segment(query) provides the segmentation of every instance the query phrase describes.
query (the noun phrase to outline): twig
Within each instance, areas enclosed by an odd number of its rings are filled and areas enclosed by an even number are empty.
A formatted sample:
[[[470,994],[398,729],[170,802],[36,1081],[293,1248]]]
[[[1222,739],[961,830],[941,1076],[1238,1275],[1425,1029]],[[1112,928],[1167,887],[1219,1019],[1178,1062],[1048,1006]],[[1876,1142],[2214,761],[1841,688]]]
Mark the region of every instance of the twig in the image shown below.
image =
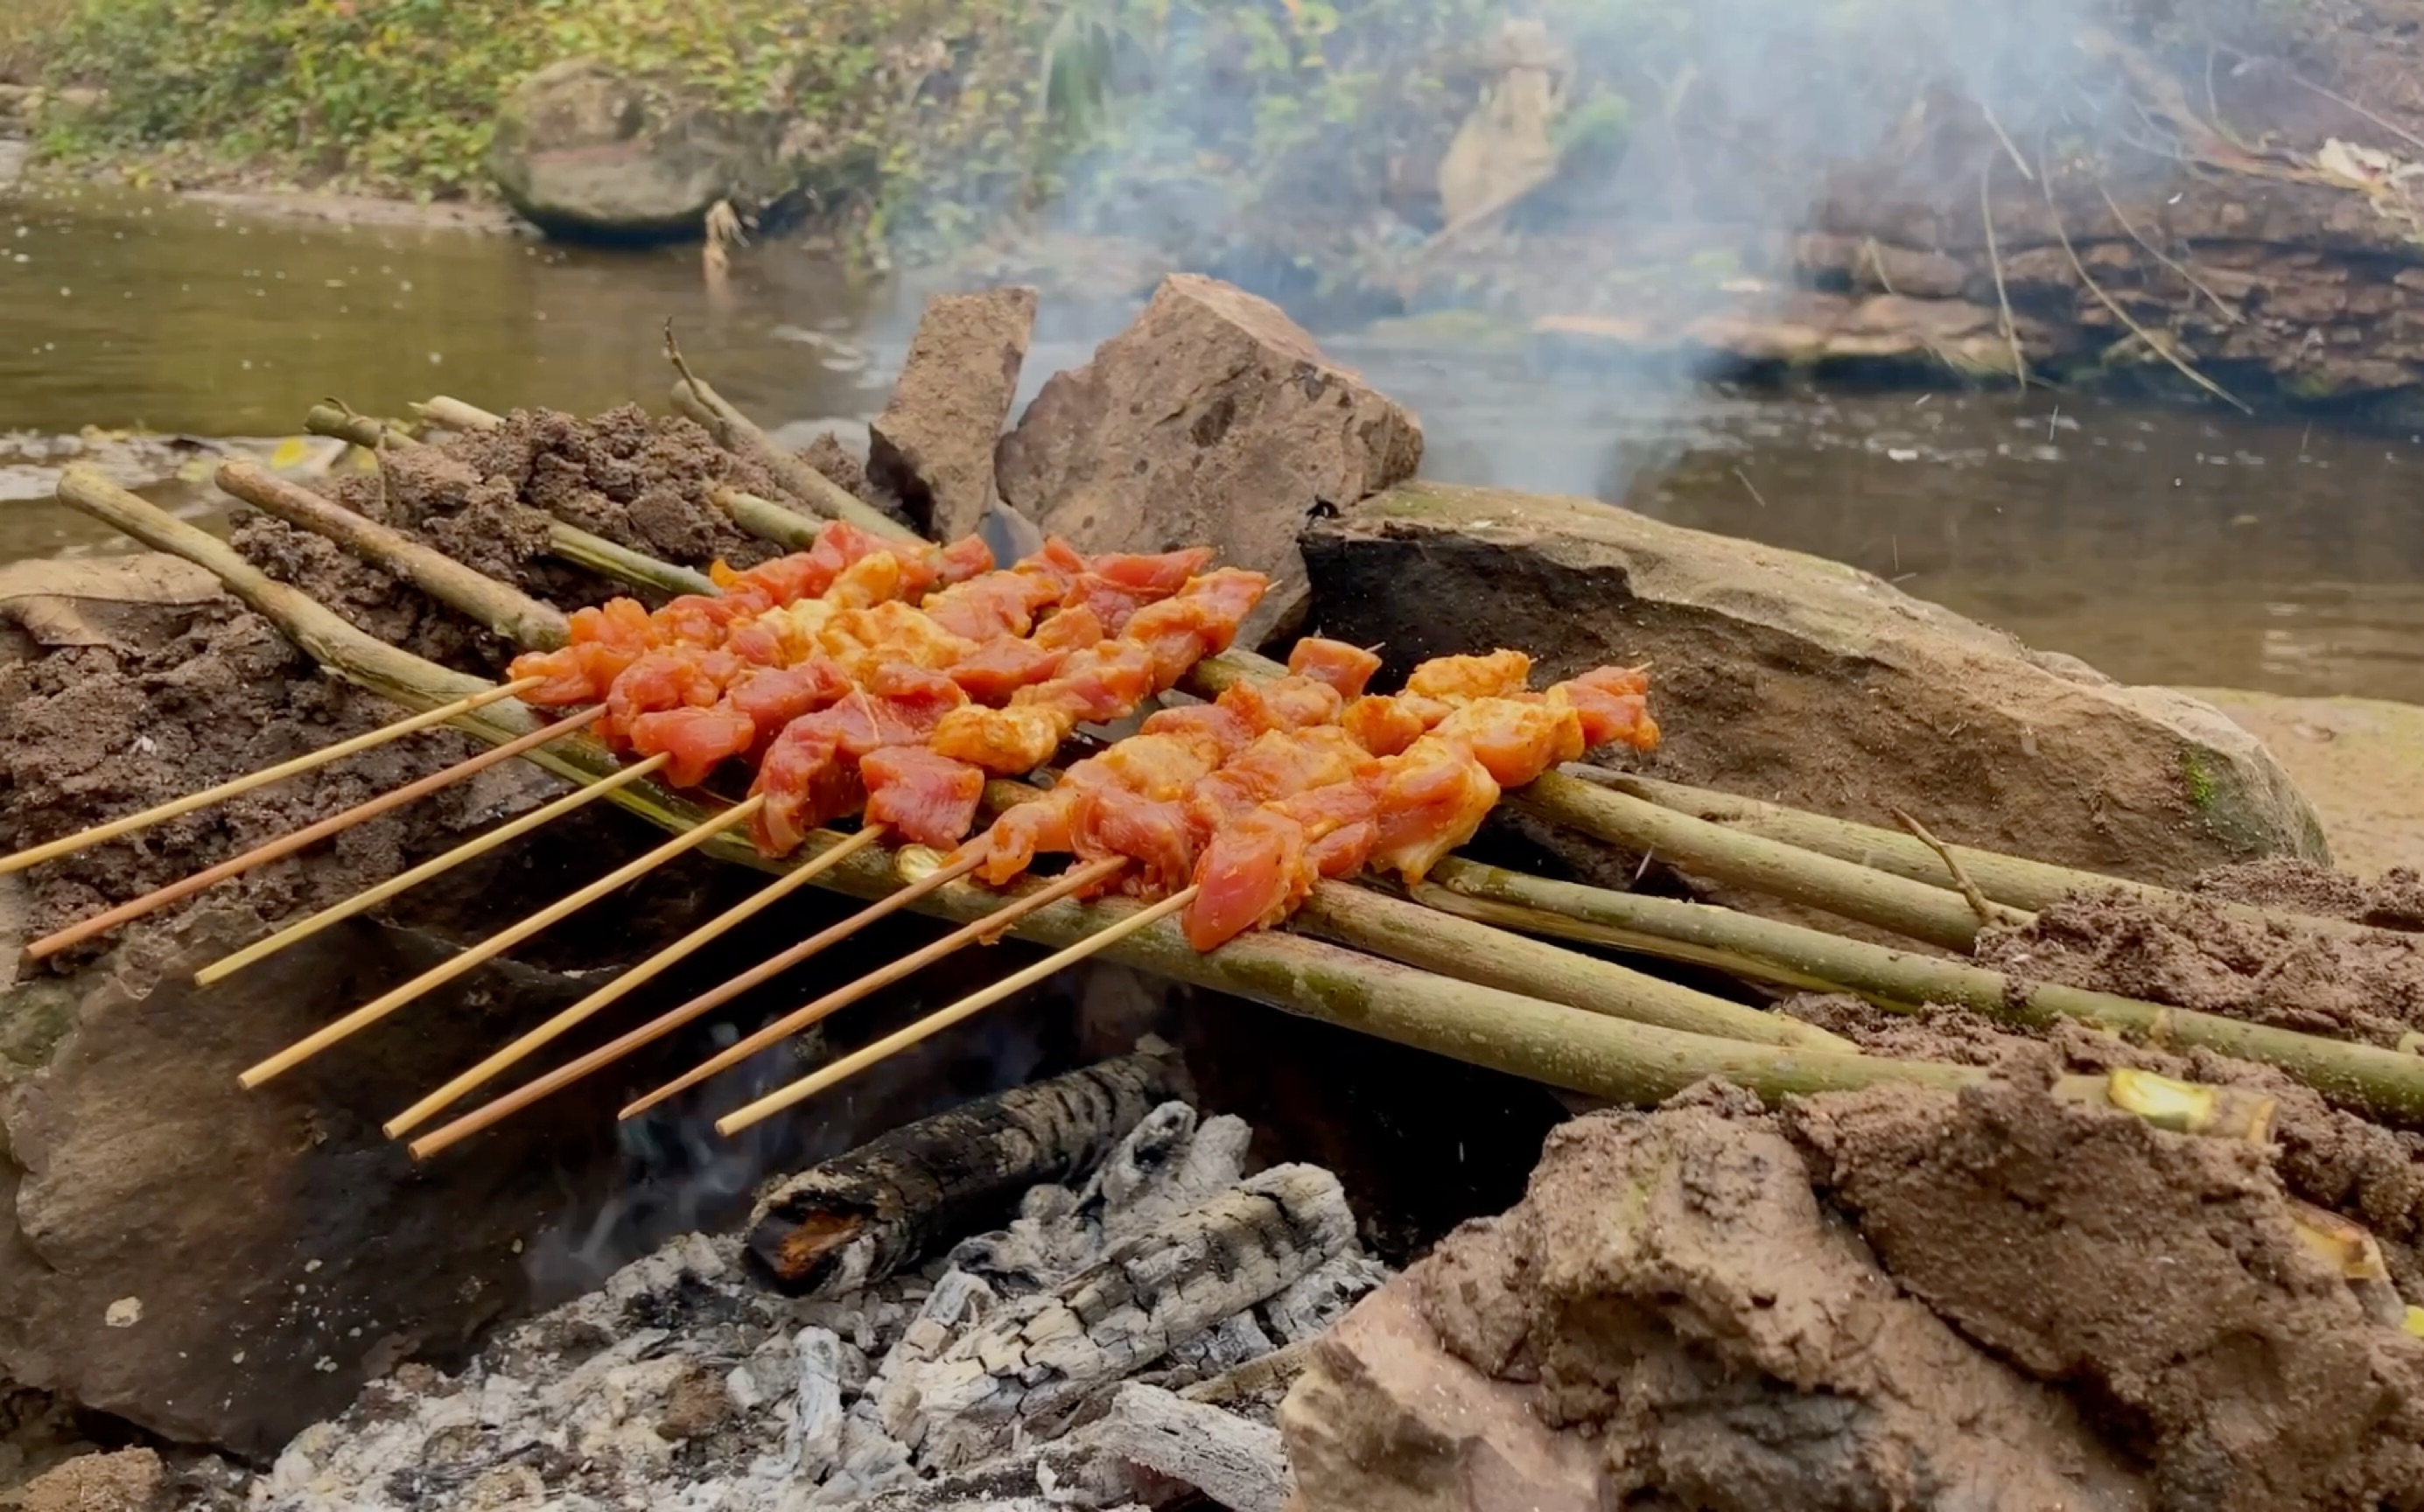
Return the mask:
[[[2055,983],[2028,981],[1970,963],[1899,950],[1716,907],[1550,881],[1450,858],[1416,894],[1425,903],[1502,926],[1699,962],[1720,952],[1738,963],[1730,969],[1798,986],[1814,978],[1901,1012],[1924,1003],[1967,1008],[1999,1023],[2039,1031],[2064,1019],[2175,1046],[2204,1048],[2280,1067],[2342,1106],[2407,1123],[2424,1122],[2424,1059],[2375,1045],[2356,1043]]]
[[[1765,509],[1768,505],[1762,495],[1740,467],[1734,467],[1732,472],[1760,507]]]
[[[566,617],[555,608],[463,565],[392,528],[343,507],[303,485],[264,470],[247,459],[223,461],[215,475],[219,488],[280,520],[322,536],[482,623],[492,631],[517,644],[543,648],[564,645],[568,633]]]
[[[1947,870],[1983,926],[1998,922],[1998,915],[1993,906],[1971,879],[1948,846],[1935,836],[1914,817],[1900,808],[1890,810],[1895,819],[1913,836],[1941,858]]]
[[[2057,237],[2075,273],[2094,297],[2133,334],[2195,385],[2250,416],[2255,410],[2207,376],[2136,320],[2093,279],[2079,257],[2064,225],[2053,196],[2050,177],[2040,182]]]
[[[2347,109],[2374,125],[2394,135],[2419,150],[2424,150],[2424,138],[2352,100],[2305,78],[2293,71],[2286,71],[2291,82]]]
[[[819,514],[891,539],[919,540],[914,532],[841,488],[800,457],[777,447],[761,428],[693,372],[679,349],[670,319],[664,332],[665,354],[678,375],[672,395],[676,408],[703,426],[727,451],[755,461],[767,470],[785,489]]]
[[[2025,180],[2034,182],[2035,177],[2028,163],[2002,126],[1989,104],[1982,96],[1978,101],[1979,108],[1987,125],[2001,144]]]
[[[1982,164],[1980,199],[1982,220],[1994,286],[1997,294],[2001,329],[2011,355],[2017,383],[2024,394],[2030,381],[2028,371],[2017,336],[1992,216],[1990,199],[1992,161],[1990,157]]]
[[[2183,265],[2170,258],[2141,233],[2111,195],[2108,188],[2099,181],[2097,187],[2100,196],[2115,219],[2142,248],[2208,299],[2226,320],[2233,324],[2242,324],[2244,317]]]

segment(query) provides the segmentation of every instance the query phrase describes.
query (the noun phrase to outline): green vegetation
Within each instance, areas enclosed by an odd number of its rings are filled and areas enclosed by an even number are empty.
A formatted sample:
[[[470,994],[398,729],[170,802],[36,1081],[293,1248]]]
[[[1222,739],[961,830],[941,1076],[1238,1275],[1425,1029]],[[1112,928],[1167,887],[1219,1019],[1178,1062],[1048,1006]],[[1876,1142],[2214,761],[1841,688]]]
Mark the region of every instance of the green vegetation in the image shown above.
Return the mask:
[[[49,49],[78,0],[8,0],[0,6],[0,83],[34,83],[43,72]]]
[[[438,198],[486,193],[484,162],[496,101],[531,71],[568,56],[596,56],[684,97],[788,119],[820,208],[878,240],[958,242],[1005,212],[1060,205],[1077,222],[1167,238],[1236,237],[1259,206],[1287,205],[1279,258],[1336,254],[1445,142],[1488,79],[1485,42],[1510,15],[1537,15],[1585,56],[1619,36],[1659,51],[1689,10],[1677,0],[885,0],[814,5],[793,0],[6,0],[13,23],[27,7],[42,12],[51,80],[107,82],[109,105],[94,119],[54,130],[48,148],[69,161],[137,163],[167,151],[184,167],[241,167],[341,188]],[[1576,72],[1556,145],[1602,161],[1620,151],[1632,112],[1626,82],[1603,66]]]

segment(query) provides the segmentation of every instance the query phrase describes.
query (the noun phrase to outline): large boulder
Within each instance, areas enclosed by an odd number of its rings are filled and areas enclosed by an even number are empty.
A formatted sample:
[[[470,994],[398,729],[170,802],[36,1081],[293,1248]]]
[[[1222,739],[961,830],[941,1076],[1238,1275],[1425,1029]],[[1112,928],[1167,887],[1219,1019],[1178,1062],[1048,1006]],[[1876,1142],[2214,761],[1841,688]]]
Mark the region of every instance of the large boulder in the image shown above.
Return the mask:
[[[1092,362],[1048,380],[997,454],[997,481],[1003,499],[1039,525],[1091,550],[1158,550],[1209,544],[1224,563],[1271,573],[1278,585],[1246,627],[1247,645],[1292,624],[1302,613],[1307,582],[1296,538],[1307,520],[1324,509],[1341,509],[1413,476],[1423,450],[1416,418],[1351,371],[1326,358],[1310,337],[1274,305],[1218,280],[1184,273],[1167,278],[1136,323],[1097,348]]]
[[[883,412],[869,426],[868,478],[901,500],[915,522],[930,535],[949,542],[976,532],[995,503],[995,451],[1014,400],[1039,300],[1033,287],[1006,286],[965,294],[940,295],[928,302],[909,348],[901,374]]]
[[[548,234],[568,240],[623,242],[677,239],[699,234],[709,209],[722,199],[748,208],[773,201],[785,192],[778,124],[672,101],[668,94],[596,59],[577,58],[555,64],[529,76],[508,95],[499,111],[487,165],[493,180],[514,208]]]
[[[1890,826],[1901,808],[1948,840],[2175,885],[2215,865],[2271,854],[2329,859],[2317,814],[2257,740],[2209,706],[2169,690],[2121,685],[2065,657],[2044,653],[1841,564],[1673,526],[1587,500],[1413,483],[1312,522],[1302,538],[1320,630],[1363,644],[1382,643],[1395,673],[1427,657],[1507,645],[1530,650],[1553,676],[1602,662],[1651,663],[1653,708],[1667,735],[1653,769],[1660,776]]]

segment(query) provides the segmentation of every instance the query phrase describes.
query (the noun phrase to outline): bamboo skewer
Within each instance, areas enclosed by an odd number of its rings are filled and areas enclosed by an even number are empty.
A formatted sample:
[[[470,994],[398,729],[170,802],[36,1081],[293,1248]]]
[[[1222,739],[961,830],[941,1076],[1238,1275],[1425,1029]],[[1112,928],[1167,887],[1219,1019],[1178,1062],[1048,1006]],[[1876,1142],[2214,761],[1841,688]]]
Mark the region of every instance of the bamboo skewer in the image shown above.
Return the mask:
[[[732,997],[871,920],[864,914],[850,918],[745,975],[679,1007],[442,1126],[408,1146],[415,1159],[427,1159],[547,1096],[697,1019]],[[946,883],[973,869],[973,865],[952,864],[916,879],[906,887],[886,893],[873,883],[881,901],[905,905],[925,894],[939,894]],[[970,915],[992,922],[1002,903],[998,893],[965,888],[968,906],[948,910],[950,916]],[[852,857],[852,865],[836,868],[844,877],[867,866],[881,866],[886,880],[896,879],[900,856],[878,851],[870,857]],[[832,864],[833,852],[851,841],[839,837],[805,865],[820,867]],[[864,894],[869,886],[843,883],[849,890]]]
[[[1284,931],[1250,933],[1207,955],[1197,953],[1167,921],[1107,947],[1109,955],[1140,969],[1364,1032],[1384,1040],[1611,1102],[1648,1106],[1712,1076],[1768,1099],[1892,1083],[1952,1090],[1984,1081],[1985,1069],[1715,1039],[1554,1005],[1504,988],[1457,981]],[[68,468],[58,486],[59,501],[148,544],[207,568],[330,671],[411,707],[430,707],[485,690],[477,681],[371,637],[296,589],[270,578],[218,539],[169,516],[87,466]],[[869,850],[827,874],[823,885],[862,898],[896,897],[906,879],[897,853]],[[1074,943],[1112,921],[1104,908],[1064,900],[1020,922],[1017,933],[1048,944]],[[696,824],[705,815],[694,800],[642,781],[614,793],[613,802],[670,831]],[[577,780],[590,780],[616,770],[602,746],[579,737],[529,754],[534,763]],[[1233,651],[1198,666],[1188,691],[1213,692],[1240,678],[1276,676],[1283,670],[1264,658]],[[426,1156],[528,1102],[527,1088],[414,1143],[415,1156]],[[979,888],[943,888],[920,899],[920,911],[963,920],[998,907],[998,896]],[[465,717],[464,725],[486,740],[505,741],[530,728],[531,715],[518,704]],[[716,833],[701,848],[724,860],[781,870],[745,841]],[[2057,1092],[2094,1106],[2115,1106],[2108,1077],[2064,1077]],[[1543,810],[1566,823],[1556,795],[1535,794]],[[816,843],[828,849],[841,838],[824,835]],[[2220,1096],[2231,1089],[2189,1089]]]
[[[428,709],[369,732],[148,809],[0,858],[0,874],[16,872],[152,826],[418,732],[536,687],[543,679],[534,677],[488,689]]]
[[[1108,881],[1127,864],[1123,858],[1108,858],[1075,867],[1038,891],[1010,901],[999,912],[980,918],[914,952],[849,983],[740,1040],[698,1066],[626,1106],[617,1117],[629,1120],[870,995],[976,942],[991,943],[1021,916]]]
[[[862,829],[693,931],[455,1077],[388,1122],[382,1131],[391,1138],[402,1137],[495,1075],[516,1064],[649,981],[717,938],[819,878],[866,847],[879,843],[889,832],[885,825],[874,825]]]
[[[24,948],[27,959],[41,960],[231,878],[293,853],[393,809],[438,791],[584,725],[598,715],[589,711],[535,730],[362,803],[32,942]]]
[[[717,1132],[728,1138],[989,1007],[1183,910],[1199,890],[1190,886],[1111,924],[1089,937],[718,1120]]]
[[[196,984],[207,987],[340,921],[357,915],[432,878],[487,852],[562,816],[649,775],[671,761],[669,756],[660,754],[597,782],[584,784],[540,807],[470,840],[410,869],[292,924],[199,970]]]
[[[720,812],[654,850],[377,998],[242,1073],[238,1080],[247,1090],[257,1087],[516,945],[649,871],[695,848],[717,834],[746,820],[763,805],[763,798],[751,798]]]

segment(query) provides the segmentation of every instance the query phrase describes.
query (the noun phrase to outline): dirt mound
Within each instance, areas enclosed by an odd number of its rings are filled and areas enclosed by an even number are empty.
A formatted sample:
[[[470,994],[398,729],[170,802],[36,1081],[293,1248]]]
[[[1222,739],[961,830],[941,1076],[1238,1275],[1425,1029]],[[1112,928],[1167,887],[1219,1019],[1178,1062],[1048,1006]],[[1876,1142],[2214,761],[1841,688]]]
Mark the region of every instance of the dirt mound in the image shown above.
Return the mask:
[[[1795,1115],[1797,1130],[1829,1159],[1831,1186],[1895,1281],[1973,1342],[2035,1379],[2066,1389],[2114,1448],[2150,1466],[2159,1504],[2186,1508],[2388,1505],[2424,1493],[2424,1345],[2370,1318],[2343,1278],[2304,1246],[2260,1148],[2164,1134],[2137,1119],[2081,1107],[2049,1095],[2050,1057],[2042,1081],[1999,1079],[1952,1099],[1865,1094],[1815,1098]]]
[[[2338,918],[2395,931],[2424,931],[2424,876],[2408,867],[2393,868],[2369,883],[2347,874],[2291,859],[2279,857],[2214,868],[2196,881],[2195,891],[2246,903]]]
[[[2388,932],[2358,936],[2306,931],[2286,924],[2253,923],[2226,913],[2202,896],[2160,903],[2118,892],[2070,897],[2041,912],[2028,928],[1982,936],[1977,955],[1983,963],[2024,979],[2062,982],[2306,1032],[2395,1046],[2405,1033],[2424,1028],[2424,937]],[[2252,888],[2244,867],[2206,878],[2206,891],[2223,898],[2238,885],[2250,900],[2274,900],[2286,892],[2309,903],[2358,888],[2346,879],[2320,880],[2272,866],[2258,869]],[[2370,894],[2339,896],[2352,917],[2374,907]]]
[[[2163,1133],[2136,1119],[2061,1102],[2049,1093],[2051,1056],[1959,1096],[1901,1089],[1818,1098],[1776,1116],[1733,1092],[1694,1093],[1652,1113],[1594,1114],[1553,1137],[1524,1202],[1502,1218],[1469,1226],[1339,1327],[1284,1418],[1308,1507],[1519,1505],[1490,1492],[1507,1466],[1525,1467],[1531,1505],[1648,1504],[1769,1509],[1910,1506],[2242,1508],[2414,1506],[2424,1481],[2424,1345],[2374,1319],[2336,1270],[2304,1249],[2260,1149]]]

